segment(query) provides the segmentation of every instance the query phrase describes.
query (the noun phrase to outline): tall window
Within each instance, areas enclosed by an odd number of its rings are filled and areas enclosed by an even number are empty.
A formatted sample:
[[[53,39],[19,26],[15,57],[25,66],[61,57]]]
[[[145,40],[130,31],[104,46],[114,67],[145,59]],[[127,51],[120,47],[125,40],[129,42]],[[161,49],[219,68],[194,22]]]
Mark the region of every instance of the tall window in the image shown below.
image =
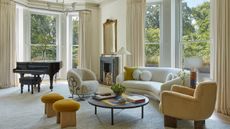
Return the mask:
[[[190,63],[194,63],[196,60],[198,64],[202,65],[198,67],[198,71],[201,73],[209,73],[210,69],[210,4],[209,0],[183,0],[182,3],[182,47],[183,55],[184,66],[185,68],[190,66],[189,62]],[[190,60],[192,56],[193,60],[188,61]],[[206,77],[210,76],[208,74]],[[195,60],[194,59],[195,56]]]
[[[77,16],[71,16],[71,23],[70,21],[71,26],[72,26],[70,30],[72,31],[72,42],[71,40],[72,44],[72,49],[71,47],[72,51],[72,67],[75,68],[78,66],[79,62],[78,54],[79,46],[79,17]]]
[[[147,2],[146,9],[145,26],[145,64],[146,66],[155,67],[159,66],[160,54],[160,4],[148,3]]]
[[[56,32],[57,34],[56,23],[57,21],[55,16],[49,15],[31,14],[31,59],[32,61],[45,60],[56,60],[57,58],[57,53]]]

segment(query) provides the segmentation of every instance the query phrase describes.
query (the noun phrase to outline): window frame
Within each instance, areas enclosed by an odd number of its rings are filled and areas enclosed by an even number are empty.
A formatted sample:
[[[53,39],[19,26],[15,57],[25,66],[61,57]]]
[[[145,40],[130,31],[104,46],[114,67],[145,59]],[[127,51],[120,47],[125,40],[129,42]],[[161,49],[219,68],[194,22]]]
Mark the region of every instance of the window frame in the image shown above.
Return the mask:
[[[56,47],[56,59],[53,61],[57,61],[60,60],[60,14],[58,13],[48,11],[44,11],[36,10],[32,9],[34,10],[30,10],[29,13],[29,29],[28,27],[29,31],[29,39],[28,39],[29,41],[27,45],[25,46],[29,46],[27,48],[28,53],[29,53],[27,58],[31,61],[32,61],[31,52],[32,45],[33,46],[41,46],[38,44],[32,44],[31,41],[31,17],[33,14],[38,15],[50,16],[54,16],[56,20],[56,43],[51,45],[47,45],[50,46]]]
[[[192,44],[196,43],[209,42],[211,46],[211,37],[208,38],[210,39],[204,40],[189,40],[187,41],[183,40],[183,12],[182,8],[183,10],[182,6],[183,0],[180,0],[180,15],[179,13],[180,17],[180,43],[179,43],[181,51],[180,56],[180,60],[179,65],[180,63],[181,68],[184,68],[184,62],[185,64],[184,59],[185,61],[184,52],[184,44],[190,43]],[[211,23],[211,16],[210,18],[210,25]],[[211,12],[211,7],[210,9],[210,14]],[[210,34],[211,36],[211,31]],[[210,49],[211,51],[211,48]]]
[[[163,24],[162,23],[163,19],[162,14],[163,10],[162,5],[162,1],[157,1],[153,2],[153,1],[151,2],[147,2],[146,5],[147,7],[147,4],[159,5],[160,6],[159,13],[159,19],[160,23],[159,21],[160,26],[159,24],[160,33],[160,37],[159,42],[148,42],[144,41],[144,52],[145,54],[145,45],[152,44],[159,44],[159,58],[160,58],[159,62],[158,63],[158,67],[160,66],[160,59],[161,60],[160,55],[162,50],[161,49],[162,44],[163,32],[161,29],[163,28]],[[143,64],[147,67],[154,67],[156,66],[146,66],[147,65],[146,62],[144,63],[146,64]],[[146,35],[144,31],[144,33],[144,39],[145,41],[145,37]],[[146,61],[146,55],[144,54],[145,58],[144,56],[145,61]],[[146,14],[146,11],[145,12]],[[146,21],[146,18],[145,19]],[[145,30],[145,27],[144,28]]]
[[[78,47],[78,51],[80,49],[79,46],[79,42],[78,40],[78,44],[74,45],[73,42],[73,19],[72,21],[73,17],[78,17],[79,20],[79,13],[70,13],[69,15],[68,13],[67,20],[67,44],[68,44],[67,51],[68,52],[67,55],[68,55],[67,58],[67,64],[68,68],[67,69],[75,68],[73,66],[73,47]],[[81,32],[78,32],[78,36],[79,34]],[[78,61],[80,61],[79,59]]]

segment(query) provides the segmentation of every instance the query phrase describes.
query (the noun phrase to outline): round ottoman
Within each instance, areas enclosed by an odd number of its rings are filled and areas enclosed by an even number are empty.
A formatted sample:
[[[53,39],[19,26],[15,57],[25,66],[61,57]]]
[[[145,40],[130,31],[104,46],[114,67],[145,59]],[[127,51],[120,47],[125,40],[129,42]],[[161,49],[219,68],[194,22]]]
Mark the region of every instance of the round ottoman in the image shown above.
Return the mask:
[[[72,126],[76,126],[76,111],[79,110],[80,106],[80,103],[75,101],[71,99],[64,99],[62,100],[57,101],[53,104],[53,108],[57,113],[57,123],[60,123],[62,129],[63,128]]]
[[[51,117],[56,115],[56,113],[53,109],[53,103],[59,100],[65,99],[64,98],[64,97],[57,93],[50,93],[45,95],[44,94],[41,98],[41,100],[44,104],[45,102],[45,114],[47,114],[47,117]]]

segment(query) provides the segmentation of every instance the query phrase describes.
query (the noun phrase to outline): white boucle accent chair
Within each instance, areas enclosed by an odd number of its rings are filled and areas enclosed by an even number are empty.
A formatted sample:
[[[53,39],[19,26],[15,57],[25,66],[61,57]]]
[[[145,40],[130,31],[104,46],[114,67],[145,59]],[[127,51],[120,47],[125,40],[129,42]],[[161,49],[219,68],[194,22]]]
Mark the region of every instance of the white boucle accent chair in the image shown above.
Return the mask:
[[[82,68],[76,68],[78,69],[73,68],[67,72],[67,79],[69,87],[70,93],[71,91],[72,96],[72,98],[74,94],[79,96],[80,99],[83,100],[84,95],[89,95],[95,92],[96,92],[97,88],[99,84],[95,75],[91,70]]]
[[[173,78],[172,80],[168,81],[166,81],[166,78],[169,73],[175,74],[175,75],[179,73],[179,72],[183,70],[178,68],[160,67],[139,67],[141,68],[136,68],[141,71],[145,71],[146,70],[151,72],[152,73],[152,77],[150,81],[136,80],[124,80],[124,73],[120,73],[117,77],[116,79],[116,83],[119,83],[125,86],[127,92],[131,92],[143,94],[147,94],[152,96],[159,100],[160,100],[160,93],[165,90],[170,90],[173,84],[182,85],[183,83],[183,82],[180,77]],[[185,71],[187,75],[187,77],[184,84],[186,86],[190,86],[190,84],[189,71]]]

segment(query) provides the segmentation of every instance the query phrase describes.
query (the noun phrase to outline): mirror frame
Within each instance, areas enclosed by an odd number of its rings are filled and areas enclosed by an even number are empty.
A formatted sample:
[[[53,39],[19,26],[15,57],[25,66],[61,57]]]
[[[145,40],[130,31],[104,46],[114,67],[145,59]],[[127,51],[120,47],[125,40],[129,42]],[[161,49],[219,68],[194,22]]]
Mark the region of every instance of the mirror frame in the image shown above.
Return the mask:
[[[103,46],[104,44],[103,48],[104,46],[103,54],[115,54],[113,53],[117,52],[117,20],[107,19],[105,23],[103,25],[103,39],[104,39],[103,43],[104,41]],[[112,40],[110,44],[106,43],[106,37],[109,36],[106,32],[105,34],[106,30],[105,31],[106,27],[109,27],[110,26],[114,29],[112,30],[114,34],[115,35],[110,35],[113,37],[111,38],[115,40],[113,42]],[[112,45],[112,49],[113,48],[115,48],[115,51],[111,51],[111,49],[110,50],[106,50],[106,48],[108,48],[108,45]],[[109,47],[110,49],[111,47],[111,46]]]

